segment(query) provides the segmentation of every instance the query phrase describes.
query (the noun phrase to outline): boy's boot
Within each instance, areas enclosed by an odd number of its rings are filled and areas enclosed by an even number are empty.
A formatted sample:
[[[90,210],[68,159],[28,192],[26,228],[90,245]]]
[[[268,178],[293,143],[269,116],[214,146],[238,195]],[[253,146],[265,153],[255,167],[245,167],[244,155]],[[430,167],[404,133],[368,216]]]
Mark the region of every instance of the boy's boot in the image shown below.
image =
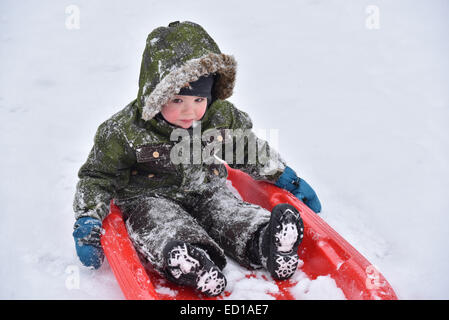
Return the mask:
[[[187,243],[175,240],[168,243],[164,249],[165,271],[168,279],[178,284],[193,287],[208,296],[217,296],[223,292],[227,283],[226,279],[221,271],[210,259],[205,251]]]
[[[269,271],[273,278],[283,280],[290,278],[295,272],[298,266],[299,261],[298,252],[298,247],[302,241],[304,228],[303,222],[297,209],[291,205],[286,203],[276,205],[272,210],[271,217],[268,225],[261,230],[259,238],[259,249],[258,249],[260,260],[263,266]]]

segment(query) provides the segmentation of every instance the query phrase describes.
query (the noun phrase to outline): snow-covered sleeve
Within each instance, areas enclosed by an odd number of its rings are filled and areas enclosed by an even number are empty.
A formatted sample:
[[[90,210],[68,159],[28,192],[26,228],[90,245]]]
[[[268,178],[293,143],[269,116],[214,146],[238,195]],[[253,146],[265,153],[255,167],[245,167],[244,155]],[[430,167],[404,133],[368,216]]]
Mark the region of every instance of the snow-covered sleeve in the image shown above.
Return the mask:
[[[228,163],[231,168],[238,169],[249,174],[254,180],[264,180],[270,182],[275,183],[284,171],[286,164],[277,151],[270,146],[268,142],[258,137],[252,129],[253,125],[251,120],[247,113],[240,110],[232,106],[232,126],[234,137],[234,157],[232,163]]]
[[[130,169],[134,162],[133,154],[123,135],[119,130],[115,122],[110,119],[101,124],[96,133],[94,141],[94,145],[90,152],[86,162],[83,164],[78,173],[79,181],[76,188],[76,192],[73,204],[76,219],[87,216],[103,220],[109,212],[109,205],[115,194],[116,190],[120,189],[128,184],[130,173]]]

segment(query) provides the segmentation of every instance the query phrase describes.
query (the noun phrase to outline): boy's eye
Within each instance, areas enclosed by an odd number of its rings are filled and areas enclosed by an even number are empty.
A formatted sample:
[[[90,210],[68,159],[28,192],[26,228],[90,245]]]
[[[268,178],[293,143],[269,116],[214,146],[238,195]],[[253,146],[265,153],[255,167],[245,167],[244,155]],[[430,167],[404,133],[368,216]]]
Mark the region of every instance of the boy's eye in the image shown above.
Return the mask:
[[[177,98],[175,98],[170,101],[173,103],[182,103],[183,101],[184,100]],[[198,98],[194,100],[197,102],[201,102],[206,98]]]

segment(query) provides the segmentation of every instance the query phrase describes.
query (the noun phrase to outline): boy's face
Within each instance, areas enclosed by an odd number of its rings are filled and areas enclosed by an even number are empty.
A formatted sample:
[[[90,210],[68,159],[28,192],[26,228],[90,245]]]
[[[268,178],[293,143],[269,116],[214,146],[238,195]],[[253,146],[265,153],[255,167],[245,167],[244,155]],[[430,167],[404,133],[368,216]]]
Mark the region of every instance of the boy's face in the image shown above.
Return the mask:
[[[170,123],[180,127],[186,129],[191,127],[194,121],[200,120],[203,116],[206,110],[207,104],[207,98],[195,96],[175,95],[169,102],[162,107],[161,112],[162,116]]]

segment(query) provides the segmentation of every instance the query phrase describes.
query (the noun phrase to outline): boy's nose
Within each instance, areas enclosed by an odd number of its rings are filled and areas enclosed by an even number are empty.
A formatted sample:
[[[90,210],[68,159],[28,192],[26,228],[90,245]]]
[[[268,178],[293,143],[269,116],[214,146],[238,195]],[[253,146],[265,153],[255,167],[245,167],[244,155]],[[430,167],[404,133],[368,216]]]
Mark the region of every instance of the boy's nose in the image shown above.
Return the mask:
[[[185,103],[184,106],[185,107],[181,110],[184,111],[181,113],[186,114],[192,114],[193,116],[194,112],[193,104],[189,103]]]

